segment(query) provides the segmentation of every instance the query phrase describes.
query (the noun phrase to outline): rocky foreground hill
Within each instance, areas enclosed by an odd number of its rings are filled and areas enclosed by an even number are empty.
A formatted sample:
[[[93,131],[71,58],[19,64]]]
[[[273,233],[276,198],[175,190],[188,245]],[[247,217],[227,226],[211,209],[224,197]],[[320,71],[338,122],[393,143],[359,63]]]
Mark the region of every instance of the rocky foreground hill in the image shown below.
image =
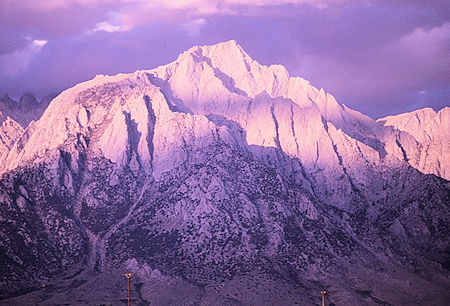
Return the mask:
[[[251,59],[234,40],[212,46],[194,47],[183,53],[173,63],[154,69],[113,76],[99,76],[65,91],[51,101],[41,118],[20,129],[0,154],[0,264],[1,304],[106,304],[121,305],[126,302],[126,280],[121,273],[133,272],[132,300],[137,305],[315,305],[320,303],[320,290],[327,290],[327,304],[340,305],[447,305],[450,300],[450,258],[449,107],[437,113],[430,109],[374,120],[338,103],[334,97],[303,79],[291,76],[282,65],[264,66]]]

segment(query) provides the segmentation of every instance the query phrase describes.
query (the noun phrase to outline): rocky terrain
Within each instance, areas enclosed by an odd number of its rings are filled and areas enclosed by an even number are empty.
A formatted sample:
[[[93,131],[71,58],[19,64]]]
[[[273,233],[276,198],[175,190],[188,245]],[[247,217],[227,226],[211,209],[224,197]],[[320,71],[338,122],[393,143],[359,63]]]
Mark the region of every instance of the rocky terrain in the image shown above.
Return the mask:
[[[379,119],[377,121],[388,127],[392,127],[397,142],[397,146],[401,146],[404,160],[420,171],[427,174],[431,173],[449,180],[450,178],[450,113],[450,108],[446,107],[437,112],[429,108],[422,109],[417,111]]]
[[[26,127],[33,121],[36,121],[40,118],[50,102],[56,95],[51,95],[43,98],[41,101],[37,101],[34,95],[27,93],[22,95],[18,101],[15,101],[6,94],[0,99],[0,161],[9,151],[15,142],[23,132]]]
[[[107,304],[122,305],[126,302],[126,279],[120,274],[133,271],[133,304],[145,305],[319,305],[321,290],[328,290],[327,303],[337,305],[447,305],[450,297],[447,289],[450,285],[450,216],[448,107],[438,112],[426,109],[413,113],[373,120],[337,102],[333,96],[298,77],[291,77],[284,67],[277,65],[267,67],[255,62],[234,40],[211,46],[193,47],[166,66],[113,76],[99,76],[65,91],[53,99],[39,120],[23,126],[14,120],[16,128],[1,156],[0,209],[1,303],[51,305]]]

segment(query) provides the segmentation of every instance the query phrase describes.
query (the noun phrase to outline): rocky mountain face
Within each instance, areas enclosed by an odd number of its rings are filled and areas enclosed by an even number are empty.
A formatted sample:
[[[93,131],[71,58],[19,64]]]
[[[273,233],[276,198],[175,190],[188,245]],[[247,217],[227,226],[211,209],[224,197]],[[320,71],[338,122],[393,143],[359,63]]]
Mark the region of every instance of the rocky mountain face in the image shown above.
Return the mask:
[[[20,124],[24,129],[29,125],[31,121],[36,121],[40,118],[50,102],[56,95],[50,95],[45,97],[38,101],[34,95],[29,93],[25,93],[20,97],[18,101],[12,100],[6,93],[0,100],[0,110],[2,121],[8,117],[13,120]]]
[[[190,48],[172,63],[155,69],[113,76],[99,76],[65,91],[55,98],[38,121],[29,124],[12,137],[0,165],[0,224],[0,281],[4,303],[81,304],[120,304],[126,298],[124,272],[134,272],[133,300],[139,304],[210,305],[314,305],[320,302],[320,290],[328,289],[327,302],[337,305],[408,305],[419,304],[446,305],[450,297],[446,289],[450,284],[450,228],[448,166],[448,108],[432,114],[426,110],[375,121],[337,102],[333,96],[288,73],[283,66],[263,66],[250,58],[234,40],[216,45]]]
[[[449,180],[450,178],[450,107],[445,107],[436,113],[433,109],[427,108],[416,111],[395,116],[389,116],[385,118],[378,119],[377,121],[387,127],[392,127],[391,137],[391,148],[396,147],[400,147],[400,153],[398,149],[392,149],[392,154],[401,157],[412,166],[422,172],[427,174],[431,173]],[[393,144],[394,138],[396,145]]]
[[[23,132],[26,127],[33,121],[36,121],[40,118],[50,102],[55,96],[52,95],[45,97],[38,102],[32,94],[26,93],[17,101],[15,101],[5,94],[4,97],[0,98],[0,161],[9,151],[15,142]]]

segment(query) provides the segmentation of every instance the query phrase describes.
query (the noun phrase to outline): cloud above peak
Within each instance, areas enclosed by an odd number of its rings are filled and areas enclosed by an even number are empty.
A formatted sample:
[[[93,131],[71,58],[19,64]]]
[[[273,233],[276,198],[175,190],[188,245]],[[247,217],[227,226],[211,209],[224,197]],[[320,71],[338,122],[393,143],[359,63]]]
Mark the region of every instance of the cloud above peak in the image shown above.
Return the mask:
[[[11,76],[17,76],[25,72],[32,61],[34,56],[36,56],[40,51],[48,42],[45,40],[33,40],[28,43],[26,47],[20,50],[1,56],[0,57],[0,71],[4,74]]]
[[[94,30],[93,28],[93,32],[102,31],[103,31],[111,33],[117,32],[121,30],[121,27],[116,25],[114,25],[106,21],[101,22],[96,24]]]
[[[318,87],[323,87],[337,97],[340,102],[375,117],[425,106],[440,108],[450,102],[449,67],[448,56],[450,48],[450,5],[449,1],[395,0],[191,0],[51,0],[32,1],[0,0],[0,96],[4,91],[16,96],[25,91],[32,91],[39,95],[61,90],[99,74],[111,74],[151,68],[170,62],[180,53],[195,45],[211,44],[234,39],[256,60],[264,64],[284,64],[291,74],[306,78]]]

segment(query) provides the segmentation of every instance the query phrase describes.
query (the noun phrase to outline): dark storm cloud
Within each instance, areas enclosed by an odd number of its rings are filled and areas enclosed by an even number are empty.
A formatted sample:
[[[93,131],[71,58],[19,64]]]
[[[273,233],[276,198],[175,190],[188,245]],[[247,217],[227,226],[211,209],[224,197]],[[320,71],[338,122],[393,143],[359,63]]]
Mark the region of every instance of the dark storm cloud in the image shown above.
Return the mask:
[[[264,64],[284,64],[292,75],[298,75],[310,80],[313,85],[324,88],[336,96],[340,102],[375,117],[430,106],[436,109],[449,104],[450,55],[450,5],[445,1],[313,1],[297,1],[293,0],[267,1],[232,0],[224,1],[144,1],[82,0],[62,1],[47,1],[47,6],[9,6],[7,11],[1,10],[0,37],[3,42],[0,48],[0,94],[5,91],[18,96],[24,91],[33,91],[40,95],[63,89],[99,74],[111,74],[151,68],[173,61],[178,54],[194,45],[209,44],[235,38],[252,57]],[[19,73],[10,73],[13,66],[5,61],[22,63]],[[38,48],[33,45],[34,40],[48,40],[47,44]]]

